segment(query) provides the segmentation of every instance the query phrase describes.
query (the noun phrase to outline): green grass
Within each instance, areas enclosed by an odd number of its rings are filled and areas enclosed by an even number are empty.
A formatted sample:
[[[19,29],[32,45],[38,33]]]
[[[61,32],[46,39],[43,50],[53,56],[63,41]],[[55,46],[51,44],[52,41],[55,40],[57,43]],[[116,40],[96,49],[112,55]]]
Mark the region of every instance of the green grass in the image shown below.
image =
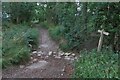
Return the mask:
[[[108,49],[107,48],[103,49],[101,52],[97,52],[94,48],[91,52],[86,51],[82,51],[80,52],[81,56],[78,61],[75,62],[75,71],[73,75],[74,78],[118,78],[118,54],[113,52],[113,51],[110,50],[112,49]]]
[[[50,27],[49,30],[50,35],[53,39],[57,41],[61,39],[62,33],[61,27],[59,26],[52,26],[54,27]]]
[[[28,46],[29,42],[32,41],[32,45],[34,45],[34,47],[37,47],[38,39],[38,32],[36,28],[31,28],[28,26],[20,24],[21,25],[16,25],[10,26],[10,27],[5,29],[3,32],[2,51],[2,67],[4,68],[12,64],[22,64],[28,61],[30,57],[31,48],[29,47]]]
[[[68,51],[70,47],[69,46],[66,40],[65,38],[64,40],[64,36],[63,32],[64,34],[64,29],[66,29],[62,26],[52,26],[54,27],[50,27],[49,30],[50,35],[52,39],[59,43],[59,48],[60,46],[61,50],[66,51]]]

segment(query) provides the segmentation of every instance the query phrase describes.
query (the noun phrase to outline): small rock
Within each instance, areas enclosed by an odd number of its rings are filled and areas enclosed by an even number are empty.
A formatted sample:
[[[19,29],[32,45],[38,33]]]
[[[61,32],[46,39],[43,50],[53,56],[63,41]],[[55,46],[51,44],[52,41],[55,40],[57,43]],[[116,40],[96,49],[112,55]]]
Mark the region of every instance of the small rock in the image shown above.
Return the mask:
[[[24,68],[25,66],[24,65],[20,65],[20,68]]]
[[[32,48],[32,45],[30,43],[29,46],[30,47]]]
[[[31,52],[34,54],[35,54],[38,52],[36,51]]]
[[[36,55],[39,57],[42,55],[40,54]]]
[[[65,55],[64,54],[64,53],[65,52],[61,53],[61,56]]]
[[[64,67],[61,71],[64,72],[65,72],[65,71]]]
[[[30,57],[30,59],[33,59],[33,57]]]
[[[72,53],[65,53],[66,56],[68,56]]]
[[[72,55],[73,56],[75,56],[74,52]]]
[[[75,59],[78,59],[76,56]]]
[[[43,72],[43,70],[40,71]]]
[[[50,51],[48,55],[50,55],[48,56],[52,55],[52,51]]]
[[[45,56],[45,58],[48,58],[50,56]]]
[[[63,74],[60,75],[63,76]]]
[[[59,56],[63,56],[64,55],[63,51],[61,54],[59,51],[58,55],[59,53]]]
[[[36,62],[37,60],[38,59],[33,59],[33,62]]]

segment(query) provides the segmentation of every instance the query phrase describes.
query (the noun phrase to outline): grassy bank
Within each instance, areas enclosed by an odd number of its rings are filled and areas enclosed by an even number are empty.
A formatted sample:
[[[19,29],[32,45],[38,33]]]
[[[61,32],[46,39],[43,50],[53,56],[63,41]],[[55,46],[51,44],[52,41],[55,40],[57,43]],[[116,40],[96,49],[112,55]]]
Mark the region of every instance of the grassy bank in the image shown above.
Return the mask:
[[[75,71],[73,77],[76,78],[118,78],[118,55],[119,54],[115,53],[109,49],[106,48],[100,52],[97,52],[94,48],[91,52],[85,51],[81,51],[80,53],[81,55],[78,61],[76,61],[75,66]]]
[[[2,49],[2,67],[4,68],[8,66],[8,65],[17,64],[22,64],[28,61],[30,57],[30,53],[32,49],[32,48],[36,48],[37,47],[38,37],[38,32],[36,28],[32,28],[24,24],[25,25],[20,24],[18,25],[7,25],[7,29],[6,26],[3,25],[3,34]],[[28,46],[31,45],[32,45],[32,47]]]

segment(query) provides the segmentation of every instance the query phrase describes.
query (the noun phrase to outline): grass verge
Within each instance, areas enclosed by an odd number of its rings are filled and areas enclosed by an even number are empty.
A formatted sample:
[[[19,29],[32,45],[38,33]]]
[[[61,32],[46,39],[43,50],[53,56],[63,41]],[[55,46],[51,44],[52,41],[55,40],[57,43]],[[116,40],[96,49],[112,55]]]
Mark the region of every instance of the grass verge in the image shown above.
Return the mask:
[[[101,52],[97,52],[94,48],[91,52],[85,51],[81,51],[80,53],[81,55],[78,61],[75,62],[75,71],[73,75],[74,78],[118,78],[118,66],[119,68],[118,63],[118,54],[113,52],[114,51],[110,51],[112,50],[108,48],[104,48]]]

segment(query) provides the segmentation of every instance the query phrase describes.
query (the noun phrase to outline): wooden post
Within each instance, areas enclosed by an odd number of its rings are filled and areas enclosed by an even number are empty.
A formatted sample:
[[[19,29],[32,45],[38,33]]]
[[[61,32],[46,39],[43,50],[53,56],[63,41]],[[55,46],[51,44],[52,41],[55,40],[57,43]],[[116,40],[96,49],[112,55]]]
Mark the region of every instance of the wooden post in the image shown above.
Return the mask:
[[[99,52],[101,50],[103,41],[104,34],[107,35],[109,35],[109,33],[104,31],[104,29],[100,30],[98,30],[99,34],[100,32],[101,34],[98,45],[97,51]]]

